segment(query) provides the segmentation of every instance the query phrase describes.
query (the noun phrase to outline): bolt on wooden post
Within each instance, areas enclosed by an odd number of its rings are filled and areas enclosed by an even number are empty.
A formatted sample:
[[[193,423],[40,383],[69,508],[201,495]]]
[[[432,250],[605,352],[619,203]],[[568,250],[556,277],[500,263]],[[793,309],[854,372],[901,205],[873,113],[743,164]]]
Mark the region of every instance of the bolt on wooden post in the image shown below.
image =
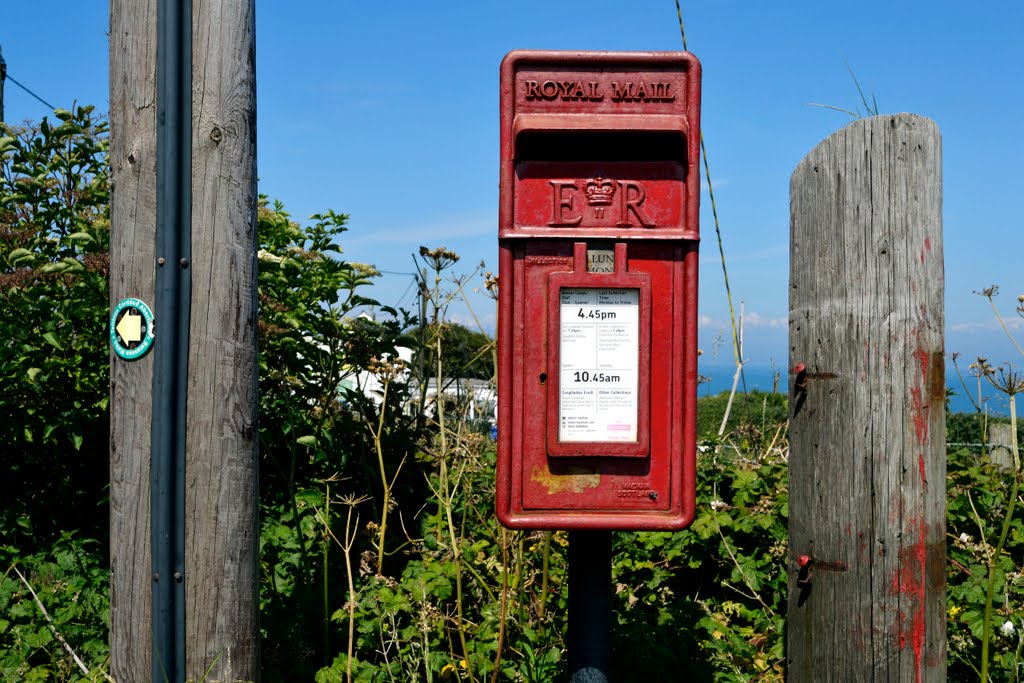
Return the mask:
[[[941,146],[938,126],[926,118],[902,114],[859,120],[824,140],[799,163],[791,178],[790,383],[790,530],[787,680],[797,683],[836,681],[945,681],[945,462],[943,264],[941,209]]]

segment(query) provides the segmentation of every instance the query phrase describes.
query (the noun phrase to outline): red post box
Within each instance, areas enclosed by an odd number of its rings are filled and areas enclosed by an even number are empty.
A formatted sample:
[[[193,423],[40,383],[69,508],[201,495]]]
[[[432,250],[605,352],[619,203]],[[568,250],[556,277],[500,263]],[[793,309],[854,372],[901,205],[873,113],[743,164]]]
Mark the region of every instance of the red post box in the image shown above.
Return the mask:
[[[675,530],[687,526],[694,516],[697,295],[698,257],[700,64],[691,53],[654,53],[513,51],[501,65],[501,119],[497,512],[500,522],[511,528],[619,529]]]

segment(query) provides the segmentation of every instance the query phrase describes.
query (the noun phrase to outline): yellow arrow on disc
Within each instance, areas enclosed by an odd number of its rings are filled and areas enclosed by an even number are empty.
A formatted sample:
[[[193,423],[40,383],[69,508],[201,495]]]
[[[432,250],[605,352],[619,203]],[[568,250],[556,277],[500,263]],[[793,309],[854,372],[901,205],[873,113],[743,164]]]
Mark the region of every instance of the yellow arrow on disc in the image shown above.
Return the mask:
[[[142,341],[143,337],[142,326],[143,317],[129,309],[117,324],[115,329],[124,342],[128,344],[136,343]]]

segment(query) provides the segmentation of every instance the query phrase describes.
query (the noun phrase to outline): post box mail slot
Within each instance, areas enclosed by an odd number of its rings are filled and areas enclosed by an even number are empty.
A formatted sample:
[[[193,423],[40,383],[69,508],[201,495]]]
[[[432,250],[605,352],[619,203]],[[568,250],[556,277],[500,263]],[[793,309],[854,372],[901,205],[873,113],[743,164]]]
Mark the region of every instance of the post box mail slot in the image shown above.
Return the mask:
[[[516,51],[506,56],[501,69],[501,169],[499,223],[498,425],[497,514],[504,525],[516,528],[679,529],[691,523],[694,507],[699,151],[700,65],[689,53],[588,53]]]

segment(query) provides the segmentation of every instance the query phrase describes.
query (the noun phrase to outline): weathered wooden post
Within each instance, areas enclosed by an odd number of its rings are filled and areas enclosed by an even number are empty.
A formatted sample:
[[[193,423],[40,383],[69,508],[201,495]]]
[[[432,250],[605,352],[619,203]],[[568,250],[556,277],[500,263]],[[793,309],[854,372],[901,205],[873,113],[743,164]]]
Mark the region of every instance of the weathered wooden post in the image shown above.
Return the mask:
[[[1013,435],[1011,423],[1005,423],[991,422],[988,428],[988,441],[989,455],[991,462],[1005,469],[1014,469],[1012,446]]]
[[[157,13],[184,9],[178,0],[112,0],[110,39],[111,125],[111,303],[135,297],[159,310],[158,268],[189,272],[181,318],[185,380],[176,391],[184,401],[183,424],[154,417],[154,389],[171,381],[153,370],[162,345],[173,344],[172,320],[156,316],[154,350],[137,360],[111,355],[111,672],[117,682],[150,681],[157,670],[168,671],[167,680],[250,681],[258,680],[257,369],[254,0],[194,0],[185,40],[190,35],[191,55],[184,73],[185,91],[191,90],[191,110],[186,112],[182,141],[186,154],[182,228],[187,249],[174,259],[166,259],[157,236],[158,210],[157,113]],[[151,461],[158,424],[183,446],[183,481],[173,488],[184,511],[184,535],[182,571],[157,577],[151,550]],[[184,652],[182,670],[154,654],[153,587],[158,581],[183,585],[184,609],[175,619],[174,650]]]
[[[945,460],[942,231],[941,226],[941,146],[938,128],[930,119],[902,114],[859,120],[826,139],[800,162],[791,179],[790,377],[791,382],[790,529],[787,681],[813,683],[828,681],[945,681]]]

